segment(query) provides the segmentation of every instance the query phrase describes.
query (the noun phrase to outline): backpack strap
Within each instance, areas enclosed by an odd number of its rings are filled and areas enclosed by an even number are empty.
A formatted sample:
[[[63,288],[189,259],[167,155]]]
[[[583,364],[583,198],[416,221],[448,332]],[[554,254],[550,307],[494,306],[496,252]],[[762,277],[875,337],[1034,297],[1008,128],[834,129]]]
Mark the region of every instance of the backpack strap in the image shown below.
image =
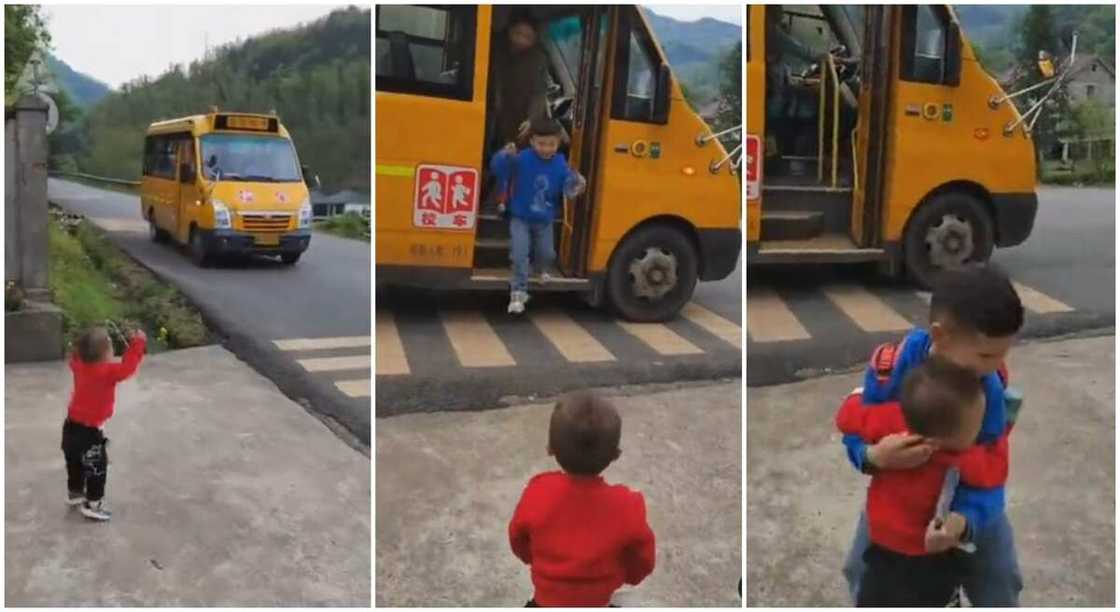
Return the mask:
[[[869,364],[870,371],[872,371],[879,382],[885,384],[889,382],[901,351],[901,343],[885,343],[878,346],[873,352]]]

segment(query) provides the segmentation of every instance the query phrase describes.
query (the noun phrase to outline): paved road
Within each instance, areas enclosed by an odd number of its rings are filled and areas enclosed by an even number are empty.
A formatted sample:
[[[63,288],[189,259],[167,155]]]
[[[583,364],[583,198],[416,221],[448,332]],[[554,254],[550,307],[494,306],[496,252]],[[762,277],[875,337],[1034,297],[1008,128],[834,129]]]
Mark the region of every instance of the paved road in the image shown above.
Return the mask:
[[[914,324],[924,324],[928,316],[928,295],[911,286],[877,277],[873,268],[862,266],[798,266],[749,269],[747,293],[747,385],[752,386],[780,384],[861,364],[877,344],[896,339]],[[1111,189],[1044,188],[1040,188],[1040,209],[1032,236],[1020,247],[997,251],[993,259],[1007,270],[1017,284],[1028,313],[1023,337],[1044,337],[1113,327],[1115,318],[1115,192]]]
[[[590,308],[573,294],[535,294],[524,317],[506,315],[508,294],[501,292],[428,292],[389,288],[378,290],[376,323],[377,417],[417,412],[491,408],[503,405],[503,398],[548,396],[575,388],[724,378],[741,376],[742,273],[738,269],[724,281],[700,284],[693,299],[678,319],[664,324],[633,325],[619,320],[606,311]]]
[[[136,196],[51,178],[48,187],[49,199],[66,209],[84,215],[106,231],[111,240],[136,259],[185,293],[203,312],[234,353],[276,383],[285,394],[305,403],[318,413],[340,423],[367,447],[370,440],[370,249],[366,243],[342,239],[320,233],[315,235],[310,248],[298,264],[290,268],[266,258],[245,265],[200,269],[173,246],[150,243]]]

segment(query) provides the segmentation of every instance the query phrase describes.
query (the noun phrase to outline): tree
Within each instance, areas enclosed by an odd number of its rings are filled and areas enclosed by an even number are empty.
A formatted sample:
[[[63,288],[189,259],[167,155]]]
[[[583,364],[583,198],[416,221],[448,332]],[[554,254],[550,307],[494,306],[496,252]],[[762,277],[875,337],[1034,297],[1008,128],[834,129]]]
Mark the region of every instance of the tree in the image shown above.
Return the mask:
[[[717,113],[713,128],[717,132],[739,126],[738,132],[730,134],[720,139],[729,151],[742,144],[742,70],[743,62],[741,41],[728,51],[721,60],[719,72],[720,76],[719,95]]]
[[[1115,134],[1115,120],[1113,111],[1092,98],[1088,98],[1078,104],[1073,110],[1071,123],[1073,134],[1079,142],[1084,143],[1087,155],[1092,163],[1094,178],[1097,182],[1107,180],[1109,171],[1113,165],[1113,157],[1110,151],[1104,150],[1100,143],[1107,143]]]
[[[50,44],[50,35],[40,11],[41,7],[34,5],[9,5],[4,6],[5,30],[5,86],[6,96],[14,95],[13,89],[32,53],[37,49],[47,49]]]
[[[1017,62],[1025,68],[1013,88],[1018,91],[1039,83],[1045,79],[1038,66],[1038,55],[1041,50],[1055,55],[1061,52],[1059,40],[1054,31],[1054,16],[1049,5],[1031,5],[1019,24],[1019,43],[1016,53]],[[1036,170],[1040,178],[1043,167],[1041,152],[1051,150],[1057,145],[1063,119],[1069,115],[1069,105],[1068,96],[1064,90],[1057,90],[1041,110],[1035,122],[1032,134],[1035,146]],[[1021,101],[1020,112],[1025,111],[1034,106],[1050,89],[1047,85],[1029,95],[1017,99]]]

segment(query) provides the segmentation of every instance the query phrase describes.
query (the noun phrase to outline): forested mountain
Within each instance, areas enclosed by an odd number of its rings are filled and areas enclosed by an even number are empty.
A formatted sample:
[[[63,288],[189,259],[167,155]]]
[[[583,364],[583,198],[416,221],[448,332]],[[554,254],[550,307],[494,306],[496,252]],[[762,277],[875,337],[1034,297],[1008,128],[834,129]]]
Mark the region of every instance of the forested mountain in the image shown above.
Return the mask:
[[[703,105],[712,101],[718,96],[720,84],[720,62],[735,45],[741,42],[741,27],[708,17],[690,22],[682,21],[660,15],[646,9],[645,14],[667,56],[672,69],[685,87],[689,100],[695,105]]]
[[[109,86],[94,78],[75,70],[65,62],[53,55],[48,53],[46,57],[46,63],[58,86],[66,92],[72,102],[80,108],[84,109],[96,104],[110,92]]]
[[[70,167],[76,162],[81,171],[100,175],[136,179],[139,173],[144,131],[152,121],[205,112],[213,105],[228,111],[263,112],[274,110],[291,133],[303,164],[319,175],[327,192],[347,188],[370,191],[370,115],[372,95],[370,69],[371,9],[350,7],[300,27],[275,31],[218,48],[187,66],[176,65],[158,77],[142,76],[112,92],[83,115],[79,124],[53,140],[52,163]]]

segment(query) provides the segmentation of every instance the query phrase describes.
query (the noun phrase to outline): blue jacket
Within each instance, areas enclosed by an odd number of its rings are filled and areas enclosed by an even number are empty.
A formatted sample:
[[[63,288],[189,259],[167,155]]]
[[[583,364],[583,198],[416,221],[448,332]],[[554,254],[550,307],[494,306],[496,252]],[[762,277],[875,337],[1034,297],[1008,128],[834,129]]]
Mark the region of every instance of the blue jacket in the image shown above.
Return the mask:
[[[532,148],[527,148],[514,155],[501,150],[491,159],[490,170],[499,180],[498,190],[504,192],[512,177],[513,181],[512,200],[509,208],[511,216],[533,224],[544,224],[552,222],[561,206],[565,182],[575,172],[568,167],[566,158],[560,152],[547,160],[540,158]]]
[[[863,397],[865,404],[875,404],[898,400],[903,379],[908,372],[928,358],[932,341],[928,332],[923,329],[914,329],[902,342],[889,377],[880,377],[874,363],[869,366],[865,374]],[[960,484],[954,497],[951,510],[962,514],[968,522],[969,529],[974,533],[984,528],[1005,510],[1005,490],[1003,486],[987,489],[976,488]],[[986,398],[986,409],[977,443],[984,444],[995,442],[1004,432],[1006,425],[1006,410],[1004,393],[1005,383],[998,373],[993,372],[984,377],[983,382]],[[859,436],[846,435],[843,439],[849,461],[862,473],[864,466],[866,445]]]

